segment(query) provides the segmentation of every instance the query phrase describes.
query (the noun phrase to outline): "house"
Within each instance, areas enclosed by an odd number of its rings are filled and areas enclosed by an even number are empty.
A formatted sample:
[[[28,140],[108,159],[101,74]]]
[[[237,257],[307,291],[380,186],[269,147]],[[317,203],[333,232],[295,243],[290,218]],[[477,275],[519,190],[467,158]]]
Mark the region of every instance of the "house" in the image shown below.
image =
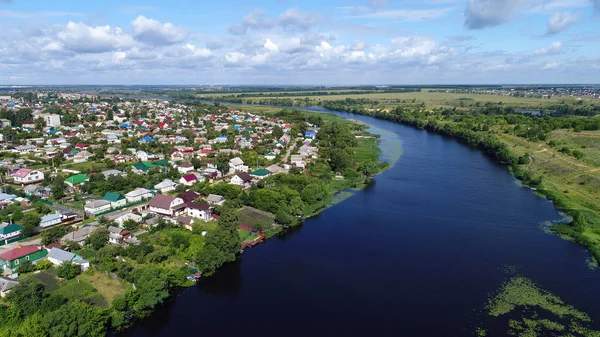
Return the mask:
[[[277,155],[274,153],[272,152],[270,152],[264,155],[265,160],[266,159],[269,160],[273,160],[275,159]]]
[[[20,154],[24,154],[28,153],[33,152],[37,149],[37,147],[33,145],[25,145],[21,146],[18,146],[14,148],[13,152],[19,153]]]
[[[250,173],[250,176],[255,177],[253,178],[263,179],[271,174],[268,170],[260,168]]]
[[[112,226],[108,226],[109,237],[108,242],[111,244],[116,244],[120,245],[123,244],[123,240],[129,237],[130,237],[130,232],[124,229]]]
[[[49,214],[45,215],[41,218],[39,226],[42,228],[47,228],[61,223],[62,221],[62,214],[56,213],[54,214]]]
[[[81,257],[77,255],[70,252],[65,251],[59,248],[51,248],[46,258],[56,266],[63,265],[61,264],[73,262],[77,258],[81,259]]]
[[[225,203],[225,199],[223,196],[214,194],[210,194],[206,197],[206,201],[210,204],[212,205],[216,205],[220,206],[224,204]]]
[[[193,201],[201,195],[191,190],[188,190],[188,191],[178,194],[177,197],[182,199],[185,203],[188,203]]]
[[[126,198],[122,195],[120,193],[108,192],[104,195],[103,199],[104,201],[108,201],[113,209],[124,207],[127,203]]]
[[[22,185],[35,183],[40,182],[44,180],[44,173],[38,170],[34,170],[25,168],[21,168],[12,174],[13,180],[14,182]]]
[[[252,178],[248,173],[244,172],[240,173],[239,173],[232,178],[230,182],[231,184],[242,187],[242,188],[246,188],[250,187]]]
[[[11,272],[19,266],[22,262],[27,260],[35,262],[47,256],[47,251],[40,246],[28,245],[20,246],[0,254],[0,269]]]
[[[157,165],[155,165],[148,161],[142,161],[134,164],[133,165],[134,171],[136,171],[138,173],[145,174],[147,171],[156,166]]]
[[[112,176],[125,176],[126,174],[127,173],[114,169],[110,169],[112,170],[108,170],[101,172],[104,176],[107,179]]]
[[[26,196],[31,196],[39,198],[46,198],[50,196],[51,192],[51,188],[47,187],[43,187],[39,185],[35,184],[31,185],[29,185],[24,187],[23,189]]]
[[[186,213],[188,216],[200,219],[204,221],[210,221],[213,219],[212,215],[212,211],[213,207],[208,204],[190,202],[186,204]]]
[[[295,167],[302,168],[302,170],[305,166],[305,162],[303,156],[299,155],[291,155],[290,161],[292,165],[297,166]]]
[[[73,161],[76,163],[86,162],[86,161],[92,157],[93,157],[93,154],[85,150],[78,153],[73,157]]]
[[[77,243],[81,246],[83,246],[85,239],[98,229],[99,228],[95,225],[91,224],[89,225],[81,228],[77,230],[67,234],[63,236],[60,240],[61,243],[65,244],[70,241],[76,242]]]
[[[9,278],[7,277],[0,276],[0,295],[1,297],[5,297],[10,291],[13,288],[20,283],[18,280]]]
[[[185,228],[191,231],[192,229],[193,231],[193,221],[191,218],[183,216],[178,216],[177,218],[172,220],[172,222],[183,225],[184,227]]]
[[[13,202],[17,196],[13,194],[0,193],[0,205],[5,205],[9,204]]]
[[[9,223],[4,222],[0,224],[0,245],[2,245],[15,241],[20,237],[22,228],[19,224]]]
[[[179,182],[184,185],[188,186],[192,186],[193,185],[197,182],[199,181],[197,176],[194,174],[189,174],[182,177]]]
[[[76,187],[77,185],[84,184],[87,180],[87,178],[85,174],[77,174],[72,176],[71,176],[66,179],[65,178],[65,183],[70,186],[72,187]]]
[[[173,181],[169,179],[165,179],[165,180],[158,184],[154,185],[154,188],[162,193],[166,193],[172,191],[176,189],[177,184],[173,182]]]
[[[149,205],[150,207],[150,211],[161,215],[172,216],[176,216],[182,214],[185,208],[185,203],[181,198],[158,194],[152,198]]]
[[[102,200],[90,200],[85,203],[84,209],[87,213],[95,215],[104,212],[109,211],[111,208],[111,203],[110,201]]]
[[[271,165],[265,168],[265,169],[273,174],[286,173],[288,172],[283,168],[279,166],[275,165]]]
[[[248,167],[244,165],[244,163],[242,159],[238,157],[232,158],[229,162],[230,171],[233,172],[246,172],[248,169]]]
[[[187,162],[180,164],[177,168],[177,169],[181,174],[185,174],[194,170],[194,166],[190,163],[188,162]]]
[[[305,138],[310,138],[312,139],[316,137],[317,132],[313,130],[309,130],[305,132]]]
[[[123,225],[126,221],[131,220],[136,221],[134,222],[139,223],[141,222],[143,218],[139,215],[134,213],[128,212],[123,212],[113,219],[119,226],[119,227],[123,227]]]
[[[148,199],[152,197],[153,193],[150,191],[144,188],[138,188],[134,190],[125,194],[126,199],[128,203],[133,203]]]

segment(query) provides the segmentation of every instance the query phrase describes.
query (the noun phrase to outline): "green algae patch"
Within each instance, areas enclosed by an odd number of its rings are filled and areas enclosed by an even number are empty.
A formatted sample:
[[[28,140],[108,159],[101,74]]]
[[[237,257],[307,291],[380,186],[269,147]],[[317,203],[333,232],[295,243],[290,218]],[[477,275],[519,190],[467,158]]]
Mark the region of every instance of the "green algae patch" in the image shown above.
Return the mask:
[[[556,336],[573,337],[577,336],[600,337],[600,332],[590,328],[591,318],[585,313],[566,303],[559,297],[539,287],[529,279],[517,275],[505,282],[497,293],[489,299],[485,308],[487,313],[493,318],[499,320],[506,320],[506,334],[511,336],[528,337]],[[480,331],[476,331],[476,335],[480,335]]]

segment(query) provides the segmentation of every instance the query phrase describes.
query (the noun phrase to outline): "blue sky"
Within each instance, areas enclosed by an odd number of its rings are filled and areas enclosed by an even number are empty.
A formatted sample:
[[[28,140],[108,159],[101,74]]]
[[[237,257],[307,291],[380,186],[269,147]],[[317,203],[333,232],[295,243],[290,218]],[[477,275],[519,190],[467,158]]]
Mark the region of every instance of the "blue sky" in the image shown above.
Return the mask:
[[[91,1],[0,0],[0,84],[319,84],[323,85],[392,84],[600,83],[600,0],[336,0],[332,1],[294,0],[149,1],[113,0]]]

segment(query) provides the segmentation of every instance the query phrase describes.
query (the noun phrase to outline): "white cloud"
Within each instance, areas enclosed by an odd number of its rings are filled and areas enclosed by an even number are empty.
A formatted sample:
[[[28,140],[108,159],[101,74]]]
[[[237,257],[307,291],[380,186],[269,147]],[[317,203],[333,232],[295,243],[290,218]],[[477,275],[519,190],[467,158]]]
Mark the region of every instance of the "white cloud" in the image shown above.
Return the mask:
[[[561,12],[553,14],[549,19],[546,32],[546,35],[553,35],[561,32],[567,29],[579,20],[579,13],[573,13],[566,11],[561,13]]]
[[[134,45],[134,41],[132,37],[126,33],[120,28],[111,28],[109,25],[103,26],[92,27],[82,23],[69,22],[57,35],[65,47],[72,51],[82,53],[98,53],[116,50],[123,48],[128,48]]]
[[[541,48],[531,53],[531,55],[535,56],[539,56],[554,55],[562,53],[564,50],[564,44],[560,41],[556,41],[552,43],[547,47]]]
[[[543,70],[546,70],[555,69],[559,67],[559,64],[555,62],[546,62],[542,67]]]
[[[356,19],[381,19],[405,22],[413,22],[433,20],[444,16],[454,9],[452,8],[440,8],[436,9],[407,9],[391,10],[375,11],[348,15],[347,18]]]
[[[156,20],[147,18],[141,15],[131,22],[133,29],[133,36],[140,41],[156,46],[169,45],[184,41],[188,36],[187,30],[177,27],[170,23],[162,23]]]
[[[297,8],[290,8],[284,12],[277,18],[268,18],[264,10],[256,10],[244,16],[241,24],[233,25],[229,26],[229,33],[236,35],[243,35],[250,31],[262,31],[272,29],[278,29],[284,31],[307,31],[317,24],[322,19],[318,14],[311,12],[305,12],[301,11]]]
[[[509,20],[514,11],[516,11],[523,2],[520,0],[468,0],[464,15],[465,15],[465,25],[470,29],[479,29],[496,26]]]
[[[274,52],[278,52],[279,50],[278,46],[269,39],[268,38],[265,40],[264,47],[270,51]]]

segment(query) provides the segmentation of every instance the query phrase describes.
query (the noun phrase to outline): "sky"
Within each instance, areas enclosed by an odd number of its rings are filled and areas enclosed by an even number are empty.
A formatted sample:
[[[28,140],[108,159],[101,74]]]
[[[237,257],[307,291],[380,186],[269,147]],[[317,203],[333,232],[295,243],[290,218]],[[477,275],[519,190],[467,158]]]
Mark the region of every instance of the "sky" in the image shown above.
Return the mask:
[[[96,1],[0,0],[0,85],[151,84],[177,85],[230,84],[286,85],[447,84],[600,83],[600,0],[235,0],[202,1],[194,0],[108,0]]]

